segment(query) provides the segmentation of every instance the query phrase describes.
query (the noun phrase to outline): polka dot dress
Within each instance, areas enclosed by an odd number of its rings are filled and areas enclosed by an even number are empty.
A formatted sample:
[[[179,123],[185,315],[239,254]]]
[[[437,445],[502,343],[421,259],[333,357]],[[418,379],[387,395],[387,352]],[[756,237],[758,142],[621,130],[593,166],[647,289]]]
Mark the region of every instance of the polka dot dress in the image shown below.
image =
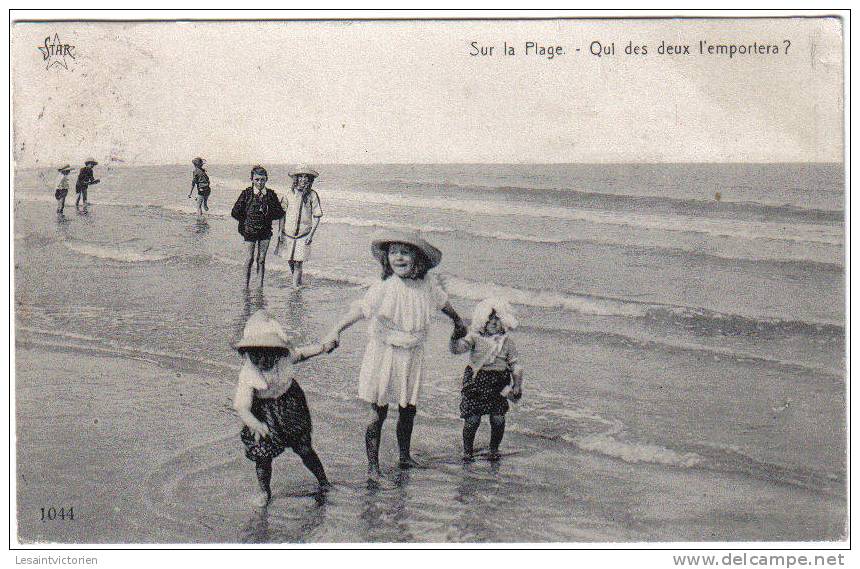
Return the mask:
[[[505,397],[501,395],[502,390],[511,383],[511,372],[507,370],[480,370],[475,375],[471,366],[467,366],[464,372],[461,404],[460,405],[460,418],[477,415],[504,415],[509,409],[509,405]]]

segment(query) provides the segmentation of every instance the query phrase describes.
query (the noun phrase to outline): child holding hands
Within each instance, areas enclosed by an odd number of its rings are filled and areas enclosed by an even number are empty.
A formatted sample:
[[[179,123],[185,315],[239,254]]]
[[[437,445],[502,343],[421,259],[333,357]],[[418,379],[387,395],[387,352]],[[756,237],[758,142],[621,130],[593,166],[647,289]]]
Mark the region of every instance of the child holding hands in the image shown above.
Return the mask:
[[[376,480],[380,477],[379,454],[382,427],[391,403],[397,404],[399,410],[397,432],[401,469],[419,466],[409,453],[420,388],[425,374],[424,352],[430,320],[434,311],[440,310],[452,320],[457,330],[464,334],[465,328],[459,316],[448,301],[448,296],[434,275],[428,275],[428,271],[440,263],[443,254],[415,232],[386,231],[372,241],[371,251],[382,267],[381,279],[373,284],[362,298],[354,303],[350,312],[338,323],[327,337],[327,344],[337,344],[341,332],[361,319],[369,319],[367,343],[359,375],[359,398],[369,403],[369,419],[365,435],[369,479]]]
[[[516,348],[508,333],[518,326],[515,313],[506,300],[490,298],[481,302],[475,307],[469,331],[465,336],[455,332],[450,343],[450,350],[456,354],[469,353],[470,363],[464,370],[462,396],[460,407],[461,417],[465,420],[463,432],[464,460],[471,461],[474,453],[474,440],[483,415],[489,415],[491,430],[489,457],[496,460],[505,429],[505,414],[510,409],[506,397],[516,402],[521,396],[523,370],[518,363]]]
[[[294,347],[288,339],[282,327],[263,310],[259,310],[250,317],[245,327],[243,337],[235,346],[244,359],[233,401],[234,408],[244,424],[240,437],[245,446],[247,458],[255,462],[260,492],[255,499],[255,506],[264,507],[271,499],[272,460],[290,447],[317,479],[322,490],[329,486],[323,466],[311,443],[311,417],[303,391],[293,377],[293,365],[333,349],[333,345],[316,344]]]

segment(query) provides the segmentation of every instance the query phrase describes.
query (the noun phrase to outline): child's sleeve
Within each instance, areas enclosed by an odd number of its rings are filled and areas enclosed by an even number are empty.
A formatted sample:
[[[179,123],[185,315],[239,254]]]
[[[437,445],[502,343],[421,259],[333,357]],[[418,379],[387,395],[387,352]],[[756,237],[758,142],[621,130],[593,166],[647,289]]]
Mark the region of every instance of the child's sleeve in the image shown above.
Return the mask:
[[[351,305],[353,309],[360,309],[365,319],[366,318],[370,318],[381,302],[384,293],[383,288],[384,281],[378,281],[371,285],[362,298],[355,300]]]
[[[269,190],[271,191],[270,202],[269,208],[270,208],[269,214],[272,221],[277,220],[285,216],[286,212],[285,211],[281,204],[281,202],[277,195],[275,191]]]
[[[448,293],[443,287],[439,278],[438,275],[433,275],[430,279],[430,295],[431,301],[434,307],[441,310],[448,302]]]
[[[313,217],[323,217],[323,211],[322,211],[320,199],[317,193],[314,190],[312,197],[312,213]]]
[[[241,377],[237,383],[233,401],[233,408],[237,411],[250,410],[253,402],[253,387]]]
[[[233,207],[231,212],[231,216],[235,219],[239,221],[243,221],[245,213],[246,203],[246,194],[244,190],[237,199]]]

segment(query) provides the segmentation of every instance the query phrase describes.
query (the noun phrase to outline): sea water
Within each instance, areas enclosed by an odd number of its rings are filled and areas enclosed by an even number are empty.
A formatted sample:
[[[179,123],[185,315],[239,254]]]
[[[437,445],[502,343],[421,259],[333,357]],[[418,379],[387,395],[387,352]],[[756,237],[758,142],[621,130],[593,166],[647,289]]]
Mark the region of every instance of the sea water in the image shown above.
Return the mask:
[[[316,183],[324,213],[301,291],[292,291],[287,263],[270,250],[265,288],[243,291],[245,245],[228,211],[248,181],[249,166],[212,165],[210,211],[199,219],[189,194],[192,169],[184,166],[99,167],[86,212],[67,204],[65,216],[56,216],[51,170],[17,170],[14,189],[18,531],[23,541],[111,542],[360,541],[484,541],[797,540],[837,539],[846,532],[844,188],[841,164],[661,165],[324,165]],[[413,447],[430,468],[402,473],[395,466],[394,419],[384,429],[382,487],[366,487],[363,437],[366,411],[355,399],[364,334],[360,324],[344,334],[338,351],[298,366],[298,380],[308,394],[314,423],[314,444],[336,486],[326,497],[315,493],[311,477],[289,452],[275,461],[274,502],[262,513],[249,506],[254,484],[253,465],[244,458],[230,399],[240,362],[231,347],[252,311],[266,307],[299,342],[318,339],[380,273],[368,246],[378,228],[419,228],[445,255],[437,272],[458,311],[467,317],[476,302],[490,295],[507,297],[519,310],[522,327],[514,333],[525,370],[524,398],[510,411],[502,461],[461,465],[458,402],[464,359],[446,353],[450,324],[441,314],[433,322],[427,350],[430,372],[422,393]],[[32,517],[43,506],[75,506],[78,522],[47,525]],[[269,186],[280,193],[289,189],[288,165],[269,166]],[[478,433],[478,446],[486,446],[487,422]]]

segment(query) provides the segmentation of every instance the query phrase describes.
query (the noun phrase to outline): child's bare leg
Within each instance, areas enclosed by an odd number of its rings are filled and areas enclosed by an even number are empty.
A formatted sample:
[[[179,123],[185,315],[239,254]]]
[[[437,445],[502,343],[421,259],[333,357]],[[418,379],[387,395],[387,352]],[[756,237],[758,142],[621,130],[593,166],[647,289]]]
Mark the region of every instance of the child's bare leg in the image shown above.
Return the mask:
[[[203,196],[202,196],[198,194],[196,201],[198,215],[202,215],[202,212]]]
[[[265,265],[268,247],[269,247],[270,240],[267,239],[259,241],[257,252],[257,271],[260,275],[260,285],[262,288],[263,284],[265,275]]]
[[[256,472],[261,493],[254,502],[261,507],[266,505],[271,500],[271,492],[270,485],[272,474],[272,459],[256,460]]]
[[[412,405],[408,405],[405,407],[399,407],[399,414],[397,428],[397,436],[399,448],[400,460],[399,458],[400,467],[405,468],[420,466],[411,456],[410,452],[412,431],[413,431],[414,421],[417,410],[416,406]]]
[[[203,197],[203,208],[206,212],[207,211],[209,210],[208,205],[208,194],[204,196]]]
[[[481,415],[470,415],[464,420],[463,435],[463,439],[464,459],[472,459],[474,452],[474,442],[476,434],[481,422]]]
[[[505,415],[490,415],[491,434],[490,443],[490,455],[494,457],[498,455],[499,446],[503,437],[505,429]]]
[[[301,458],[304,464],[314,475],[317,479],[320,486],[325,488],[331,486],[327,478],[322,464],[317,454],[312,447],[310,435],[306,435],[297,445],[293,447],[293,451]]]
[[[368,477],[371,479],[378,479],[381,475],[379,463],[379,451],[381,439],[381,433],[383,424],[387,416],[388,406],[378,406],[375,404],[371,404],[371,420],[367,427],[365,440],[366,444],[366,450],[368,461]]]
[[[255,250],[257,243],[252,241],[253,242],[246,243],[247,247],[247,256],[245,270],[246,268],[245,288],[249,287],[250,278],[252,266],[253,266]]]

